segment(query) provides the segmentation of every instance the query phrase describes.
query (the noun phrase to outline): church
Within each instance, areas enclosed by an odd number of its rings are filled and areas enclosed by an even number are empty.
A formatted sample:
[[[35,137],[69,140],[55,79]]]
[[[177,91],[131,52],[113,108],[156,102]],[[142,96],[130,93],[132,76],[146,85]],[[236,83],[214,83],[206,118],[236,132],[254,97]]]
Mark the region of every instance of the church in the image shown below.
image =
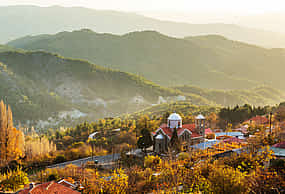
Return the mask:
[[[162,124],[153,134],[154,144],[154,152],[159,153],[163,153],[167,152],[169,144],[173,134],[175,128],[177,131],[177,135],[180,142],[183,147],[183,150],[187,150],[189,147],[191,145],[203,142],[204,141],[205,133],[205,117],[201,114],[196,117],[195,118],[195,123],[193,124],[182,124],[182,119],[180,115],[176,113],[172,113],[168,118],[166,124]]]

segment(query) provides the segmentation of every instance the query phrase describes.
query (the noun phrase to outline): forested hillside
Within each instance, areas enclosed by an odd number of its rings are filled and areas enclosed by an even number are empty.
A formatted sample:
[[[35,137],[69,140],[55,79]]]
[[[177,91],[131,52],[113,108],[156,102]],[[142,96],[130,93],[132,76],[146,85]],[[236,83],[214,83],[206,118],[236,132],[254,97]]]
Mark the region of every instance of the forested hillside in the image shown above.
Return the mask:
[[[274,105],[272,104],[277,104],[285,99],[285,93],[279,90],[266,86],[262,86],[246,90],[225,90],[205,89],[194,86],[183,86],[177,86],[172,88],[182,92],[186,95],[188,94],[197,95],[209,101],[212,101],[219,105],[226,106],[232,106],[246,104],[252,104],[258,106],[263,106],[264,104],[268,105],[269,104]]]
[[[111,117],[140,110],[152,106],[153,110],[161,106],[153,106],[162,103],[166,107],[171,103],[182,101],[190,105],[211,106],[233,106],[237,104],[243,104],[247,103],[255,105],[274,104],[284,100],[284,93],[268,86],[257,87],[251,90],[229,90],[205,89],[188,85],[169,88],[163,87],[136,75],[95,65],[85,61],[65,58],[58,55],[40,51],[27,52],[14,50],[8,46],[2,46],[0,52],[0,99],[4,99],[5,103],[10,104],[15,113],[15,121],[24,121],[24,124],[32,124],[42,127],[51,125],[58,125],[68,123],[68,125],[73,125],[86,120],[92,120],[104,117]],[[165,81],[171,77],[171,71],[176,71],[177,68],[170,66],[165,72]],[[163,38],[175,41],[168,37]],[[199,76],[196,80],[200,81]],[[89,31],[87,33],[94,33]]]
[[[282,74],[276,69],[284,69],[285,63],[285,49],[265,49],[257,46],[244,43],[227,39],[224,37],[216,35],[210,35],[206,36],[186,37],[185,39],[197,44],[204,48],[208,48],[212,50],[217,53],[220,59],[219,64],[214,66],[217,71],[225,72],[228,75],[232,75],[236,77],[245,78],[263,83],[270,83],[274,87],[284,88],[280,82],[280,77],[282,80]],[[244,88],[249,88],[245,86]]]
[[[40,119],[46,120],[50,117],[59,117],[62,119],[69,119],[73,120],[82,117],[95,119],[107,116],[114,116],[123,113],[131,112],[158,102],[159,96],[164,97],[174,97],[180,94],[172,89],[163,88],[143,78],[127,73],[104,68],[85,61],[64,58],[57,55],[51,54],[44,52],[15,52],[0,52],[0,59],[1,63],[0,70],[0,78],[1,82],[0,89],[0,98],[10,104],[15,114],[15,120],[22,120],[36,121]]]
[[[55,52],[67,57],[80,58],[89,60],[97,64],[141,75],[161,85],[170,86],[186,84],[196,85],[203,88],[226,89],[238,89],[251,88],[260,85],[265,84],[275,88],[285,90],[284,84],[282,84],[283,74],[285,70],[285,53],[283,49],[267,49],[231,40],[218,36],[189,37],[184,39],[179,39],[171,37],[152,31],[134,32],[120,36],[109,34],[100,34],[87,29],[83,30],[70,32],[62,32],[54,35],[28,36],[11,42],[7,45],[14,47],[31,50],[35,50],[42,49],[51,52]]]
[[[13,39],[28,35],[36,35],[46,33],[56,33],[62,31],[68,31],[83,28],[89,28],[98,32],[104,32],[118,34],[123,34],[134,31],[143,30],[153,30],[172,36],[179,37],[212,34],[217,34],[225,36],[231,39],[242,41],[267,47],[285,47],[285,35],[281,33],[276,33],[271,30],[267,31],[230,24],[217,23],[203,24],[177,23],[178,22],[163,21],[147,17],[133,13],[114,11],[108,11],[98,10],[76,7],[61,7],[57,6],[49,7],[25,6],[9,6],[7,7],[0,7],[0,23],[1,27],[0,38],[0,43],[4,43]]]

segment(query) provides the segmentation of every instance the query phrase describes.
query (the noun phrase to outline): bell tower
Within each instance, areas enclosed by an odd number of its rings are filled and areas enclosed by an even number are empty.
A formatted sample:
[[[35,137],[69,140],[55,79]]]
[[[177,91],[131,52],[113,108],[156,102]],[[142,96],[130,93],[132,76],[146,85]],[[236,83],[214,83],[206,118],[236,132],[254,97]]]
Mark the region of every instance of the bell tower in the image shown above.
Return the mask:
[[[203,136],[204,138],[205,136],[205,121],[206,121],[205,117],[201,114],[200,114],[196,117],[195,118],[195,125],[197,133]]]

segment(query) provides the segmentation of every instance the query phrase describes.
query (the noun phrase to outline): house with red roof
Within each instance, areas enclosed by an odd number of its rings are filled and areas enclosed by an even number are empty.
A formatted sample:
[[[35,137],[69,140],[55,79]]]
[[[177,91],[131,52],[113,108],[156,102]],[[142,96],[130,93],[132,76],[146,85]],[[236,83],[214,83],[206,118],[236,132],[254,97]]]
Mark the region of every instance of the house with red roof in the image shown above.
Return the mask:
[[[69,187],[65,186],[62,184],[57,183],[53,181],[52,181],[37,185],[33,184],[35,183],[30,183],[28,188],[23,189],[15,193],[18,194],[80,194],[80,192],[74,190]]]
[[[285,141],[278,143],[272,146],[273,147],[284,149],[285,149]]]
[[[285,159],[285,141],[283,141],[281,142],[276,144],[270,147],[270,151],[271,150],[274,152],[273,155],[278,158],[281,159]]]
[[[261,125],[268,124],[269,122],[268,118],[267,118],[264,116],[257,116],[253,117],[243,123],[250,124]]]
[[[180,141],[185,148],[187,148],[191,145],[204,141],[205,131],[205,117],[202,115],[198,115],[195,119],[195,124],[182,124],[182,119],[180,115],[176,113],[172,113],[168,118],[166,124],[162,124],[153,134],[154,144],[154,152],[159,153],[163,153],[167,152],[169,144],[175,130],[177,131],[177,135]]]

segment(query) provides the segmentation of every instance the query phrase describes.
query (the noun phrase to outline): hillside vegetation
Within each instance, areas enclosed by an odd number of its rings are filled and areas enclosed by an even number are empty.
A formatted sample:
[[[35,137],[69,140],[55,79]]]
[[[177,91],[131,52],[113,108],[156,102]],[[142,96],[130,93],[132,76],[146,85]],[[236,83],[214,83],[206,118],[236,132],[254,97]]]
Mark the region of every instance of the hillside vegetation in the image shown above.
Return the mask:
[[[247,104],[251,104],[257,106],[270,105],[277,104],[285,99],[285,93],[267,86],[262,86],[250,89],[251,90],[223,90],[205,89],[194,86],[189,86],[183,85],[185,86],[177,86],[172,88],[182,92],[186,95],[188,94],[195,95],[199,96],[209,101],[215,102],[217,104],[223,106],[231,106]]]
[[[232,24],[215,23],[209,24],[199,24],[181,23],[159,20],[132,13],[113,11],[96,10],[92,9],[76,7],[61,7],[57,6],[49,7],[25,6],[9,6],[7,7],[0,7],[0,25],[1,23],[0,43],[5,43],[16,38],[29,35],[37,35],[45,33],[57,33],[61,31],[69,31],[84,28],[89,28],[98,32],[104,32],[116,34],[125,34],[133,31],[148,30],[154,30],[166,34],[170,36],[179,37],[213,34],[218,34],[227,37],[231,39],[272,48],[273,47],[285,47],[285,35],[280,33],[276,33],[271,30],[267,31],[244,27]]]
[[[12,51],[19,50],[6,45],[1,45],[0,43],[0,52]]]
[[[62,57],[58,55],[40,51],[27,52],[21,51],[8,51],[4,52],[4,50],[14,50],[10,47],[3,46],[3,50],[0,54],[0,99],[3,99],[5,103],[11,105],[16,123],[22,122],[22,124],[34,125],[41,128],[62,125],[72,126],[80,122],[97,119],[105,117],[114,117],[123,114],[135,112],[143,109],[148,112],[163,112],[173,106],[168,104],[178,103],[177,111],[181,109],[181,112],[190,111],[191,106],[215,107],[226,106],[230,106],[247,103],[255,105],[275,104],[284,100],[284,93],[268,86],[257,87],[251,90],[230,90],[204,89],[199,87],[187,85],[168,88],[158,85],[142,77],[133,74],[107,68],[90,63],[86,61],[67,58]]]
[[[167,112],[176,112],[181,113],[185,115],[196,115],[200,114],[207,115],[213,112],[215,112],[215,113],[219,111],[221,107],[219,106],[206,106],[200,105],[198,106],[188,101],[184,101],[182,102],[164,103],[150,107],[134,113],[130,115],[128,115],[128,118],[138,118],[142,115],[146,114],[151,116],[155,116],[158,118],[162,116]]]
[[[223,37],[214,35],[209,36],[189,37],[182,39],[173,38],[153,31],[133,32],[121,36],[109,34],[100,34],[84,28],[83,30],[70,32],[63,32],[53,35],[28,36],[11,42],[7,45],[14,47],[31,50],[36,50],[40,49],[61,54],[66,57],[80,58],[88,60],[101,65],[141,75],[161,85],[170,86],[189,84],[205,88],[224,89],[239,89],[250,88],[265,84],[275,88],[285,90],[284,84],[282,84],[283,74],[285,70],[285,53],[283,49],[267,49],[235,41],[229,40]]]
[[[104,68],[85,61],[64,58],[57,55],[44,52],[18,52],[14,51],[0,53],[0,79],[1,83],[0,88],[0,99],[2,99],[12,106],[16,120],[25,120],[36,121],[40,119],[46,120],[50,117],[59,116],[62,120],[68,113],[58,115],[59,112],[65,111],[74,112],[72,120],[82,116],[93,119],[118,115],[122,113],[131,112],[158,102],[159,96],[164,97],[174,97],[180,94],[172,89],[163,88],[141,77],[127,73]]]

